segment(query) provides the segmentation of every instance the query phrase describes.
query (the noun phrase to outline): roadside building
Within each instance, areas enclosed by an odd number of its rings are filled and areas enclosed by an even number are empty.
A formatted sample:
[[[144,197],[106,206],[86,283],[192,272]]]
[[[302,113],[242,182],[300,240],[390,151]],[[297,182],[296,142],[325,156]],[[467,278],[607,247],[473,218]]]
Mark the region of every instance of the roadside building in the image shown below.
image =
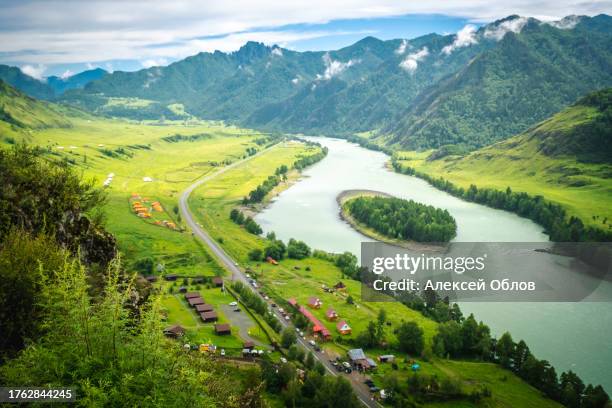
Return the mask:
[[[223,279],[220,277],[217,276],[213,277],[211,281],[214,286],[219,287],[223,286]]]

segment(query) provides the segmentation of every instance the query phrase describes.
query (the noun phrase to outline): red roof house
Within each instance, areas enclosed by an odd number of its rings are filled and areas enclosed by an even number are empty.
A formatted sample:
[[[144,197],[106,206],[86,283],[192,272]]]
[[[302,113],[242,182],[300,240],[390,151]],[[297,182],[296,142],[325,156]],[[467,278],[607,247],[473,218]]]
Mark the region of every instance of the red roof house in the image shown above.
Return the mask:
[[[351,334],[352,330],[348,324],[347,325],[346,321],[342,320],[343,321],[338,322],[336,326],[337,330],[343,335],[346,335]]]

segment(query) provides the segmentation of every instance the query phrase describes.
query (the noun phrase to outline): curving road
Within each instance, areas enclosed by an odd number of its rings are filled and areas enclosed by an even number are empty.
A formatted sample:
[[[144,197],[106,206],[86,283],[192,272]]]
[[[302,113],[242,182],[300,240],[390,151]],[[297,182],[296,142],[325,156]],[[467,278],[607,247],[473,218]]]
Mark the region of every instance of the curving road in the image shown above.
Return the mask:
[[[197,181],[184,190],[179,199],[179,207],[183,219],[192,231],[194,236],[201,240],[212,252],[224,268],[228,270],[232,273],[232,280],[242,282],[265,301],[260,293],[253,289],[248,280],[244,271],[240,269],[237,262],[233,260],[209,234],[196,223],[190,210],[188,204],[188,199],[190,195],[196,188],[220,175],[253,159],[278,146],[274,145],[242,160],[237,161]],[[367,387],[349,376],[344,376],[350,381],[356,395],[363,404],[368,407],[380,407],[381,405],[374,401],[371,396]],[[337,376],[338,373],[324,355],[315,351],[305,340],[297,335],[297,344],[307,352],[312,351],[315,358],[326,368],[330,375]],[[277,309],[272,309],[284,328],[289,327],[293,328],[292,323],[284,319]]]

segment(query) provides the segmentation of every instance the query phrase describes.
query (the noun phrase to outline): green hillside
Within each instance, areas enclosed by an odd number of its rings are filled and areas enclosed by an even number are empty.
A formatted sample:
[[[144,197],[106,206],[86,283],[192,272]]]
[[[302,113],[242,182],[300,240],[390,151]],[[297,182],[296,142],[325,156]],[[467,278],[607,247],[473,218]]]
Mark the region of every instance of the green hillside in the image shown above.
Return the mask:
[[[6,134],[25,129],[38,129],[52,127],[70,127],[72,122],[63,115],[69,112],[77,113],[72,109],[60,106],[33,99],[12,87],[0,79],[0,130]]]
[[[612,88],[587,95],[573,105],[521,134],[473,152],[465,156],[451,155],[441,157],[440,150],[432,155],[430,151],[421,153],[409,152],[398,153],[402,164],[436,177],[440,176],[464,188],[474,184],[481,188],[493,188],[504,191],[508,186],[514,191],[526,192],[533,195],[541,195],[549,200],[563,205],[571,215],[579,216],[585,223],[610,231],[612,186],[611,178],[612,174]]]
[[[435,148],[448,144],[463,144],[471,148],[480,147],[519,133],[565,107],[586,93],[612,84],[612,44],[609,33],[602,33],[590,29],[589,20],[585,20],[572,30],[561,30],[534,20],[528,20],[520,33],[508,32],[495,47],[480,54],[456,73],[420,95],[405,113],[385,129],[384,133],[392,134],[391,144],[412,148]],[[517,21],[520,17],[516,16],[494,23],[498,25],[511,19]],[[607,23],[612,24],[609,17]]]

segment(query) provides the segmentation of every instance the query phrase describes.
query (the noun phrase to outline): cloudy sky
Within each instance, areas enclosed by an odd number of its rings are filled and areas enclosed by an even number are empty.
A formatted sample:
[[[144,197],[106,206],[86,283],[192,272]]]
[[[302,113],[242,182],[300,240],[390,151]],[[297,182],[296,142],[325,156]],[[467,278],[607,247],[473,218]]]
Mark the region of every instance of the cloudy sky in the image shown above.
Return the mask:
[[[178,0],[124,0],[109,1],[87,0],[0,0],[0,63],[18,66],[32,76],[67,75],[97,66],[110,70],[132,70],[168,63],[202,51],[233,51],[249,40],[253,40],[299,50],[335,49],[349,44],[367,35],[372,35],[382,39],[410,38],[431,32],[455,33],[468,24],[481,24],[513,14],[535,17],[544,20],[554,20],[572,14],[595,15],[601,13],[612,14],[612,0],[587,1],[551,0],[453,0],[435,1],[391,0],[297,0],[286,1]]]

